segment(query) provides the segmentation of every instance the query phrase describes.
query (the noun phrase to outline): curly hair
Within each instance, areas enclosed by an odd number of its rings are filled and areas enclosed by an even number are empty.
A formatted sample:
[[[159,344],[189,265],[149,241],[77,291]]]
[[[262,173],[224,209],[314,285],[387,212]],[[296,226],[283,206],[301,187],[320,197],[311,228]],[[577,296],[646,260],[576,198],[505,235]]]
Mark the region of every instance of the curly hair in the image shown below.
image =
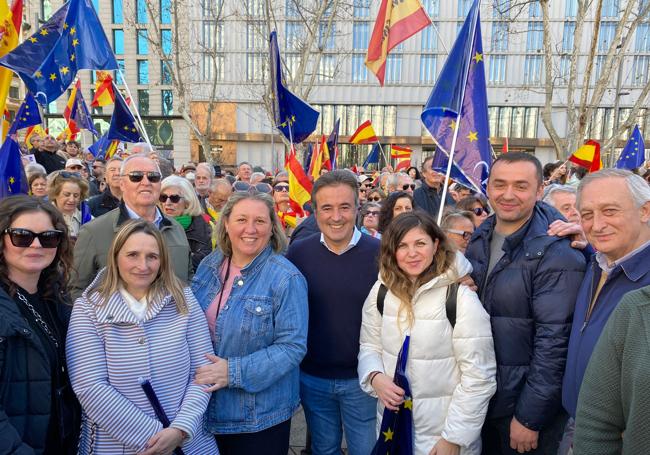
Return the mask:
[[[442,230],[436,223],[432,216],[420,210],[401,214],[396,217],[382,236],[380,251],[380,276],[384,284],[400,301],[398,316],[405,310],[409,327],[414,324],[413,298],[417,289],[434,278],[443,274],[453,266],[455,259],[455,249],[449,241]],[[438,239],[438,245],[433,257],[432,264],[413,281],[398,265],[396,255],[400,244],[407,233],[416,228],[421,228],[434,242]]]
[[[379,217],[378,232],[382,233],[386,230],[393,219],[393,211],[396,204],[397,200],[404,198],[411,200],[411,204],[415,209],[415,205],[413,197],[408,193],[403,191],[399,191],[390,194],[382,203],[382,206]]]
[[[54,229],[59,230],[63,232],[55,257],[51,264],[41,271],[37,289],[42,291],[44,297],[65,297],[72,267],[72,251],[73,245],[69,237],[67,225],[59,211],[51,204],[39,198],[35,198],[25,195],[15,195],[0,200],[0,252],[0,280],[12,298],[15,294],[17,286],[9,278],[9,268],[4,256],[5,247],[5,241],[10,241],[4,234],[18,216],[25,214],[33,214],[41,212],[49,216]]]

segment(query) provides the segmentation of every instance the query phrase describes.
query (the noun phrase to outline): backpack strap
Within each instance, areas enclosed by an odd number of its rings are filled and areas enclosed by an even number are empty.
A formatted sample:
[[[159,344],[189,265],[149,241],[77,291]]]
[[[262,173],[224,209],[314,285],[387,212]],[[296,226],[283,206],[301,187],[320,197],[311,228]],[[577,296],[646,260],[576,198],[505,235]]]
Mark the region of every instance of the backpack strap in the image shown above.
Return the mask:
[[[448,286],[447,291],[446,304],[445,302],[446,310],[446,314],[449,321],[453,329],[455,326],[456,321],[457,299],[459,284],[456,282]]]
[[[379,312],[383,317],[384,304],[385,298],[388,290],[386,286],[382,283],[379,288],[377,296],[377,303],[376,301],[378,313]]]

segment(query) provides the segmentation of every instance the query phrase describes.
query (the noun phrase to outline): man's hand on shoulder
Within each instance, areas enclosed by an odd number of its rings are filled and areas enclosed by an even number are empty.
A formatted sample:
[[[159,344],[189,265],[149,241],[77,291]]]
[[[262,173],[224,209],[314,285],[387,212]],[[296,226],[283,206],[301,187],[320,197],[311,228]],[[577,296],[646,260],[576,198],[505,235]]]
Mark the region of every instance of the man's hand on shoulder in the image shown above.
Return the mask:
[[[584,231],[579,223],[573,223],[557,220],[550,224],[547,233],[549,235],[561,237],[569,237],[571,240],[571,247],[582,250],[586,248],[588,244]]]

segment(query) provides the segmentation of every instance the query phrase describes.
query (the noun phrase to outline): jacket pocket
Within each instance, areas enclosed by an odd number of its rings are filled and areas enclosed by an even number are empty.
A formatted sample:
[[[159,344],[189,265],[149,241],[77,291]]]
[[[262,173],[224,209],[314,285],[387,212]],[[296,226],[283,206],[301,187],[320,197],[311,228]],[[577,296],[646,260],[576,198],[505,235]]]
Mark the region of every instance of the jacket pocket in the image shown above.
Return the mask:
[[[264,346],[272,340],[273,324],[273,307],[271,297],[251,296],[243,298],[244,316],[242,322],[242,331],[249,334],[256,339],[260,341],[265,341]]]

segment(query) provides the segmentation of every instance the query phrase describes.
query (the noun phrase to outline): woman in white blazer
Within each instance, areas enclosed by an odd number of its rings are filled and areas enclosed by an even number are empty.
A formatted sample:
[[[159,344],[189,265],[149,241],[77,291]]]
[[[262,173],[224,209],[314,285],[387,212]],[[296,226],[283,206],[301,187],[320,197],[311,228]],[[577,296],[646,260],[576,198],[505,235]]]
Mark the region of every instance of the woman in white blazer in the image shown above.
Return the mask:
[[[171,268],[169,255],[159,230],[152,224],[143,220],[132,220],[125,224],[116,235],[109,250],[107,265],[75,303],[67,339],[67,356],[72,387],[82,406],[83,412],[79,454],[137,454],[141,455],[168,454],[179,446],[186,455],[209,455],[218,453],[214,438],[203,430],[204,413],[212,395],[193,382],[196,368],[211,363],[205,355],[213,352],[207,322],[190,289],[183,287]],[[170,423],[165,429],[140,384],[140,378],[148,379]]]
[[[396,410],[404,400],[404,391],[392,381],[398,354],[406,335],[411,335],[406,371],[411,390],[415,455],[461,455],[481,453],[480,435],[490,399],[496,389],[496,367],[490,321],[476,294],[464,285],[459,286],[457,293],[455,327],[448,318],[446,309],[447,287],[472,270],[469,262],[453,248],[431,216],[418,211],[403,214],[394,219],[382,239],[380,258],[380,277],[364,303],[358,369],[361,387],[368,393],[378,397],[378,429],[384,408]],[[382,284],[387,287],[382,315],[377,305],[378,290]]]

